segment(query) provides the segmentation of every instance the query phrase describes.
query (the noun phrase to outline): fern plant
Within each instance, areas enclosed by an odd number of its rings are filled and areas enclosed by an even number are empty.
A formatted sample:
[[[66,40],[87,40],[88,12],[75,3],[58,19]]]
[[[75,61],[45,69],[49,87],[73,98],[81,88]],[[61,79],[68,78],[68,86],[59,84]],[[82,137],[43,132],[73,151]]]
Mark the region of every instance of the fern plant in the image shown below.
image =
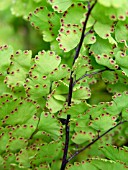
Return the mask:
[[[21,1],[2,0],[0,3],[0,10],[4,11],[11,8],[12,15],[21,16],[26,20],[42,35],[45,42],[50,44],[49,50],[44,50],[42,45],[42,51],[33,57],[31,50],[19,50],[15,51],[11,45],[2,45],[0,48],[0,147],[0,170],[31,170],[29,169],[37,170],[97,170],[104,169],[123,170],[128,169],[128,149],[127,145],[128,139],[128,5],[127,0],[110,0],[106,1],[102,0],[37,0]],[[102,97],[101,101],[97,103],[91,102],[93,87],[99,85],[98,82],[102,82],[108,92],[112,96],[109,101]],[[98,91],[94,88],[95,93]]]

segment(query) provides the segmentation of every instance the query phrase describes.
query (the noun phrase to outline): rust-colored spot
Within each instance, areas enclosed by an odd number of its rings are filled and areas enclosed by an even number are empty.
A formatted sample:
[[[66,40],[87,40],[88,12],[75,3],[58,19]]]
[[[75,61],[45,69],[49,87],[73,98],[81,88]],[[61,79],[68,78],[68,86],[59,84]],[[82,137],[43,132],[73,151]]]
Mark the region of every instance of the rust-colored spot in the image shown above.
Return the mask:
[[[35,59],[38,60],[39,60],[39,56],[36,56]]]
[[[19,55],[20,54],[19,51],[16,51],[16,55]]]
[[[38,83],[36,86],[35,84],[35,88],[38,88],[39,87]]]
[[[111,19],[115,19],[117,17],[115,15],[111,15]]]
[[[58,8],[58,6],[53,6],[55,7],[53,8],[57,10]]]
[[[60,60],[60,57],[58,56],[56,56],[56,60]]]
[[[124,16],[120,15],[119,18],[120,19],[124,19]]]
[[[47,88],[47,85],[45,84],[44,83],[43,88]]]
[[[48,77],[44,75],[44,76],[41,77],[43,78],[44,80]]]
[[[66,65],[64,64],[63,63],[62,68],[66,68]]]
[[[40,9],[43,10],[45,8],[41,6]]]

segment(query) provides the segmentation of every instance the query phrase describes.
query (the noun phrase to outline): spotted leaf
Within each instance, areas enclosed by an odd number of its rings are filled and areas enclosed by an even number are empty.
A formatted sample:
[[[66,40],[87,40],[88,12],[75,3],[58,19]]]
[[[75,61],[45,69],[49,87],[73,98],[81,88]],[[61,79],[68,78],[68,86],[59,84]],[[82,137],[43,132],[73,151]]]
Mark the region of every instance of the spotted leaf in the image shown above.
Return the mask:
[[[59,16],[54,12],[52,12],[47,9],[47,7],[43,6],[39,8],[36,8],[36,9],[33,14],[31,12],[30,14],[28,18],[28,19],[35,28],[40,30],[41,31],[43,35],[43,39],[48,42],[50,42],[54,40],[55,40],[55,37],[56,39],[58,32],[59,27],[60,29],[60,25]]]
[[[54,115],[47,112],[42,112],[44,113],[41,113],[40,121],[38,127],[38,128],[40,131],[44,131],[50,135],[54,140],[58,139],[58,137],[59,137],[61,133],[60,134],[61,129],[61,125],[58,121]]]
[[[1,46],[0,49],[0,76],[3,76],[1,75],[6,76],[7,74],[7,72],[10,65],[11,60],[10,59],[10,58],[13,53],[13,48],[10,46],[4,45],[6,46]]]
[[[57,41],[59,42],[59,46],[61,50],[62,49],[64,52],[68,52],[74,48],[78,45],[81,33],[81,30],[78,25],[72,25],[68,24],[70,25],[61,26],[60,31],[59,29],[59,34],[57,38]]]
[[[106,145],[100,148],[100,149],[105,156],[107,158],[114,161],[119,161],[123,162],[127,165],[128,165],[128,161],[127,158],[128,154],[128,150],[124,148],[120,147],[121,148],[117,148],[115,145],[115,147],[111,145]]]

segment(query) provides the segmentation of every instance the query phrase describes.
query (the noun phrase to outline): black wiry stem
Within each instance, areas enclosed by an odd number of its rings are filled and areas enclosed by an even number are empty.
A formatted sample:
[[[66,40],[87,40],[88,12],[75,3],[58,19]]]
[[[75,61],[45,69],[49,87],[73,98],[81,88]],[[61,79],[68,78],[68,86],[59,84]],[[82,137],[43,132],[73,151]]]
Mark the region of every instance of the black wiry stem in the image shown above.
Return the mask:
[[[73,62],[72,66],[72,68],[74,64],[79,55],[83,42],[85,37],[85,32],[88,20],[92,10],[95,5],[97,1],[98,0],[96,0],[94,4],[89,8],[87,13],[83,27],[81,36],[80,41],[76,50],[76,51]],[[73,76],[73,71],[71,71],[70,78],[69,90],[68,97],[68,106],[72,105],[71,104],[72,95],[73,89],[73,78],[72,74]],[[86,34],[87,36],[88,34],[89,33]]]
[[[63,160],[62,162],[61,169],[62,170],[64,170],[66,166],[67,160],[68,147],[69,143],[69,125],[70,115],[67,115],[67,119],[65,127],[66,134],[65,145],[63,157],[62,161]]]
[[[122,121],[118,123],[113,127],[106,131],[106,132],[99,136],[94,140],[86,146],[79,150],[74,153],[67,161],[67,163],[71,160],[76,156],[81,153],[81,152],[85,150],[95,143],[97,141],[108,133],[115,128],[120,125],[126,122],[128,122],[128,121],[123,121],[122,123]]]
[[[86,77],[98,74],[99,73],[101,73],[107,70],[108,69],[105,69],[97,71],[91,73],[87,73],[82,76],[73,83],[73,86],[78,82]]]
[[[83,41],[85,37],[85,33],[84,35],[86,27],[86,26],[91,12],[97,1],[98,0],[96,0],[94,4],[89,8],[86,16],[83,28],[81,36],[80,41],[76,50],[76,51],[73,62],[72,66],[72,68],[74,64],[79,55],[83,42]],[[70,115],[67,115],[66,123],[65,127],[66,133],[65,145],[63,158],[62,161],[61,170],[65,170],[65,169],[67,162],[68,144],[69,146],[69,123]],[[71,104],[73,89],[73,71],[71,71],[70,76],[69,90],[68,97],[68,106],[72,105]]]
[[[68,106],[72,105],[71,104],[72,95],[73,89],[73,76],[72,78],[73,71],[71,71],[70,80],[69,88],[68,99]]]
[[[85,36],[84,34],[86,29],[87,23],[92,10],[95,5],[97,1],[98,0],[96,0],[94,4],[90,7],[87,13],[84,24],[81,37],[78,47],[77,47],[75,56],[73,62],[73,66],[75,62],[78,57],[83,43]]]

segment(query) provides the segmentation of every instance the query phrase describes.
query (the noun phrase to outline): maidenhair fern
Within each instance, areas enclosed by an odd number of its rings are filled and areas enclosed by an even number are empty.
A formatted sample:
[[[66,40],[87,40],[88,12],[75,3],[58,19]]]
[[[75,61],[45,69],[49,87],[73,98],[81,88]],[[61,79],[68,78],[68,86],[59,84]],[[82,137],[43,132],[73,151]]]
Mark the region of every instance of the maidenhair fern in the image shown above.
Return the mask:
[[[0,48],[0,169],[3,170],[31,170],[29,169],[38,170],[98,170],[102,169],[123,170],[128,169],[128,149],[127,145],[128,139],[128,47],[128,5],[127,0],[110,0],[106,1],[102,0],[62,0],[31,0],[25,1],[21,0],[17,1],[5,0],[1,0],[0,5],[0,10],[3,11],[10,9],[12,14],[17,17],[21,17],[32,25],[42,36],[44,41],[50,44],[49,50],[44,50],[43,44],[37,55],[33,56],[31,50],[14,50],[11,45],[1,45]],[[103,83],[107,94],[111,94],[111,100],[104,99],[98,103],[91,103],[90,100],[93,96],[92,93],[94,85],[98,85],[100,81]],[[99,98],[98,93],[96,88],[94,88],[97,98]]]

